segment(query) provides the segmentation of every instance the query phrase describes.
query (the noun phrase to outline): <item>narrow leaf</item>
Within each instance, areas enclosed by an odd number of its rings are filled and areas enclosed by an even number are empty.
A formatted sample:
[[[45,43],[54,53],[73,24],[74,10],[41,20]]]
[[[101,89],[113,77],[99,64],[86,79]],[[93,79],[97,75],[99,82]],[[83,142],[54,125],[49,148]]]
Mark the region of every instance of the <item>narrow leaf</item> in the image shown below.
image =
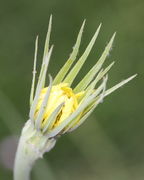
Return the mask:
[[[52,86],[52,78],[53,77],[49,76],[49,85],[46,93],[42,103],[39,111],[36,119],[35,120],[35,125],[38,130],[40,130],[42,122],[46,107],[48,103],[48,101],[50,94]]]
[[[66,77],[64,80],[64,82],[69,83],[71,85],[75,78],[85,62],[94,44],[96,40],[100,30],[101,24],[100,24],[98,28],[90,42],[85,51],[78,61],[70,72]]]
[[[43,59],[44,59],[49,49],[50,39],[51,32],[52,26],[52,16],[51,14],[49,22],[48,29],[46,37],[45,45],[44,50]]]
[[[75,60],[77,56],[79,49],[81,41],[83,31],[85,24],[85,19],[84,21],[79,32],[75,45],[71,54],[69,58],[62,68],[61,69],[55,78],[53,83],[54,85],[60,83],[63,79],[69,70],[71,66]]]
[[[45,123],[44,126],[43,133],[46,133],[54,123],[56,119],[56,117],[57,117],[59,112],[60,112],[61,109],[64,104],[65,103],[61,103],[52,113],[48,118],[49,119],[44,120],[46,121],[46,125]]]
[[[44,85],[44,82],[46,77],[47,69],[49,62],[52,52],[53,46],[52,46],[50,50],[46,56],[45,59],[43,67],[43,71],[42,71],[40,79],[37,85],[35,96],[31,107],[30,109],[30,113],[29,115],[31,120],[35,119],[34,118],[34,115],[35,111],[38,101],[38,99],[40,95],[40,93]]]
[[[52,14],[50,17],[48,28],[48,32],[47,32],[45,44],[44,49],[43,59],[41,67],[40,74],[38,80],[38,84],[42,75],[43,70],[45,65],[45,59],[49,50],[50,35],[51,34],[52,22]]]
[[[36,38],[35,44],[35,48],[34,61],[33,70],[32,74],[33,72],[33,77],[32,82],[30,96],[30,107],[33,101],[34,95],[35,82],[36,72],[37,55],[38,47],[38,35]]]
[[[108,67],[103,70],[100,71],[97,76],[95,80],[93,80],[93,82],[87,87],[86,91],[91,89],[91,90],[95,88],[96,85],[99,81],[99,79],[100,81],[111,68],[114,64],[114,62],[112,62]]]
[[[70,123],[65,131],[66,132],[70,132],[72,127],[73,131],[75,129],[83,123],[86,119],[92,112],[96,107],[99,103],[101,103],[104,97],[105,92],[106,88],[106,85],[108,77],[106,76],[103,81],[102,85],[98,88],[94,94],[95,94],[95,97],[102,91],[102,93],[100,94],[98,99],[96,101],[94,97],[94,99],[91,101],[94,101],[94,103],[92,103],[88,109],[88,114],[87,111],[83,110],[85,111],[83,112],[87,114],[83,116],[85,117],[81,117],[81,118],[78,122],[78,119],[76,119]]]
[[[86,75],[80,82],[76,87],[74,90],[76,93],[80,91],[83,91],[92,80],[94,77],[98,72],[101,68],[106,59],[106,58],[109,54],[112,47],[113,42],[114,40],[115,34],[114,32],[114,35],[113,35],[105,49],[97,63],[96,63]]]
[[[83,103],[84,100],[92,94],[95,94],[95,97],[98,96],[99,93],[103,90],[106,85],[108,77],[109,76],[106,76],[99,87],[96,89],[94,89],[96,81],[97,81],[97,77],[96,80],[92,81],[94,82],[88,87],[90,88],[87,88],[86,93],[84,97],[80,103]]]
[[[105,96],[107,96],[113,92],[117,89],[119,88],[130,81],[138,75],[136,74],[132,76],[125,80],[124,80],[111,88],[106,91]]]
[[[98,101],[96,101],[96,102],[90,110],[79,120],[75,126],[74,127],[72,123],[72,125],[68,130],[67,128],[67,132],[71,132],[75,130],[76,129],[85,122],[85,121],[91,114],[102,100],[103,99],[102,95]]]

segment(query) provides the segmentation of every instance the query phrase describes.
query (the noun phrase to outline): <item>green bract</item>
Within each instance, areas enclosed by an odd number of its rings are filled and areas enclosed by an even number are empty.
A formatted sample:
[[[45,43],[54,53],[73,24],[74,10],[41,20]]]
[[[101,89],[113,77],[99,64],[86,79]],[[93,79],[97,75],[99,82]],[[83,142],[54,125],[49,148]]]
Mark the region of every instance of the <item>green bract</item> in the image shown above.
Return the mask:
[[[82,124],[95,108],[104,98],[106,96],[114,91],[135,77],[137,75],[134,75],[118,84],[110,89],[106,90],[107,78],[107,74],[113,65],[114,63],[113,61],[109,66],[102,70],[103,63],[104,63],[112,48],[113,43],[115,36],[116,32],[114,34],[105,48],[102,54],[99,59],[96,63],[83,78],[76,86],[77,87],[72,87],[74,93],[78,93],[84,91],[84,95],[80,101],[79,106],[75,112],[74,112],[67,118],[61,123],[53,129],[50,130],[50,125],[55,122],[58,115],[60,111],[64,105],[64,103],[60,104],[52,113],[47,120],[45,127],[41,130],[41,125],[43,121],[43,117],[45,112],[45,108],[49,100],[50,95],[51,91],[53,85],[57,85],[61,83],[67,83],[71,87],[73,82],[86,60],[98,36],[101,27],[101,23],[99,26],[87,47],[84,52],[71,69],[71,67],[76,60],[80,45],[83,31],[85,24],[85,20],[83,23],[80,30],[75,44],[69,58],[53,80],[51,76],[49,76],[49,81],[48,89],[44,97],[43,102],[39,110],[39,114],[36,118],[34,117],[39,98],[41,92],[43,88],[47,86],[45,84],[47,73],[49,63],[53,48],[53,45],[50,49],[49,40],[50,42],[50,36],[52,24],[52,15],[49,22],[48,31],[45,44],[43,59],[38,81],[35,89],[36,64],[38,45],[38,37],[36,38],[34,62],[33,75],[32,85],[30,99],[31,108],[30,109],[30,119],[33,123],[36,129],[42,131],[42,133],[46,133],[48,137],[52,138],[56,136],[73,130],[81,124]],[[103,78],[101,86],[96,87],[97,83]],[[80,113],[81,115],[80,119],[78,120]]]
[[[106,59],[110,52],[115,36],[115,32],[110,40],[99,59],[75,87],[74,88],[72,84],[80,70],[86,61],[97,38],[101,27],[101,23],[99,26],[87,47],[84,52],[76,62],[77,56],[81,42],[82,35],[85,24],[85,21],[84,21],[80,30],[75,44],[73,50],[68,59],[64,65],[60,70],[54,79],[49,75],[49,85],[46,84],[47,71],[53,48],[53,46],[49,46],[52,23],[52,15],[50,18],[43,56],[41,68],[39,75],[37,85],[36,82],[36,67],[38,48],[38,37],[36,38],[34,59],[33,76],[30,97],[30,106],[29,119],[25,125],[22,131],[16,155],[14,171],[14,180],[29,180],[30,176],[30,172],[33,164],[38,158],[42,157],[44,153],[50,151],[54,146],[56,142],[58,137],[65,133],[71,132],[77,128],[85,121],[98,105],[103,101],[105,97],[134,78],[137,75],[134,75],[123,81],[111,88],[107,90],[108,73],[114,63],[114,61],[104,69],[102,67]],[[56,103],[54,103],[53,98],[55,95],[58,97]],[[64,86],[65,90],[59,88],[62,84],[66,84]],[[71,104],[67,103],[70,99]],[[50,105],[54,106],[49,109]],[[54,87],[58,87],[56,91]],[[68,116],[61,116],[66,114]],[[46,112],[48,115],[46,117]],[[50,114],[48,114],[49,110]]]

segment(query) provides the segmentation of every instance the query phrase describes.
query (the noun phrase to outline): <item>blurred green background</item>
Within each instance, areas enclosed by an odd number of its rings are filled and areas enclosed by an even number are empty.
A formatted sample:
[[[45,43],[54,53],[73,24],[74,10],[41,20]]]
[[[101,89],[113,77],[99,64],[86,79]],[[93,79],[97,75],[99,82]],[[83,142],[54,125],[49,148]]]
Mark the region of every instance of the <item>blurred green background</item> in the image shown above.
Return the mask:
[[[38,180],[46,179],[53,180],[140,180],[144,179],[144,129],[143,101],[144,83],[144,0],[138,0],[75,0],[71,1],[67,0],[23,0],[1,1],[0,10],[0,145],[0,180],[12,180],[12,172],[8,166],[10,160],[13,156],[12,152],[14,145],[13,140],[9,145],[4,145],[11,136],[15,135],[19,135],[24,122],[28,119],[29,105],[29,96],[32,74],[32,68],[34,52],[34,43],[36,35],[39,34],[39,65],[42,56],[44,41],[47,30],[48,21],[50,14],[53,14],[53,26],[51,43],[55,45],[49,69],[49,73],[55,76],[59,69],[67,59],[75,42],[77,34],[84,18],[88,19],[83,36],[82,44],[79,55],[81,54],[101,21],[103,25],[101,31],[92,52],[77,79],[78,82],[88,70],[97,60],[111,36],[116,30],[117,34],[111,54],[107,60],[106,65],[113,61],[117,61],[109,74],[109,87],[133,74],[138,73],[138,77],[126,85],[107,98],[81,127],[71,134],[61,137],[52,151],[46,154],[44,160],[38,161],[34,168],[33,175],[33,179]],[[6,152],[6,158],[3,156]]]

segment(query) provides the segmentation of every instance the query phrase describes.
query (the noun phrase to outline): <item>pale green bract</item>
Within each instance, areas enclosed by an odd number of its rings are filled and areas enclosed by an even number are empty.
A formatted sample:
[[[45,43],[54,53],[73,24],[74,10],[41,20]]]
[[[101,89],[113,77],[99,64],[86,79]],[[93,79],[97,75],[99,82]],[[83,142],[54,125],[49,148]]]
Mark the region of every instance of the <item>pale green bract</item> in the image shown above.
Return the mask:
[[[53,80],[49,74],[49,85],[46,85],[46,80],[48,67],[53,49],[53,46],[50,47],[50,37],[52,26],[52,17],[51,15],[48,27],[48,32],[46,38],[41,68],[39,75],[38,81],[36,86],[36,66],[38,50],[38,37],[36,38],[35,47],[34,61],[33,72],[33,76],[30,97],[30,106],[29,119],[23,128],[18,147],[16,155],[14,171],[14,180],[30,180],[30,172],[33,164],[38,158],[42,157],[44,153],[51,150],[54,146],[58,138],[63,134],[71,132],[79,127],[89,116],[100,103],[103,102],[104,98],[134,78],[137,75],[134,75],[107,90],[106,86],[108,81],[108,73],[114,63],[114,61],[104,69],[102,67],[112,48],[113,43],[115,36],[115,32],[110,40],[99,59],[94,65],[76,86],[77,87],[72,87],[73,82],[82,67],[87,59],[96,40],[98,36],[101,26],[100,24],[90,42],[83,53],[74,65],[75,60],[76,61],[80,46],[85,23],[84,21],[80,29],[76,42],[70,55],[68,59],[64,65],[57,74]],[[47,107],[50,102],[51,93],[54,86],[58,86],[62,83],[66,83],[68,84],[66,88],[69,88],[75,98],[78,93],[82,93],[81,97],[79,98],[77,107],[72,113],[61,122],[57,123],[60,112],[63,113],[62,109],[66,106],[64,101],[55,107],[54,105],[54,109],[48,117],[44,121],[44,116],[47,111]],[[43,97],[41,105],[37,111],[36,111],[42,91],[46,87],[48,87]],[[102,80],[101,84],[97,85],[101,79]]]

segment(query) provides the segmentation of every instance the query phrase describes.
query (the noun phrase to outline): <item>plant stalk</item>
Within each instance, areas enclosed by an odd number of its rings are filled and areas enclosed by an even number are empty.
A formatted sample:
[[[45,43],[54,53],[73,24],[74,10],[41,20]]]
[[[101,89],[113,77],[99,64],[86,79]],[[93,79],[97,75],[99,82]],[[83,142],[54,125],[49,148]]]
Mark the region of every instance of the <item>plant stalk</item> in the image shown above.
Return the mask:
[[[15,159],[14,170],[14,180],[30,180],[30,173],[32,169],[33,165],[38,158],[42,158],[44,153],[49,151],[54,147],[56,140],[54,139],[48,139],[47,136],[43,135],[42,133],[37,131],[33,126],[30,120],[25,124],[25,125],[22,131],[18,146]]]

